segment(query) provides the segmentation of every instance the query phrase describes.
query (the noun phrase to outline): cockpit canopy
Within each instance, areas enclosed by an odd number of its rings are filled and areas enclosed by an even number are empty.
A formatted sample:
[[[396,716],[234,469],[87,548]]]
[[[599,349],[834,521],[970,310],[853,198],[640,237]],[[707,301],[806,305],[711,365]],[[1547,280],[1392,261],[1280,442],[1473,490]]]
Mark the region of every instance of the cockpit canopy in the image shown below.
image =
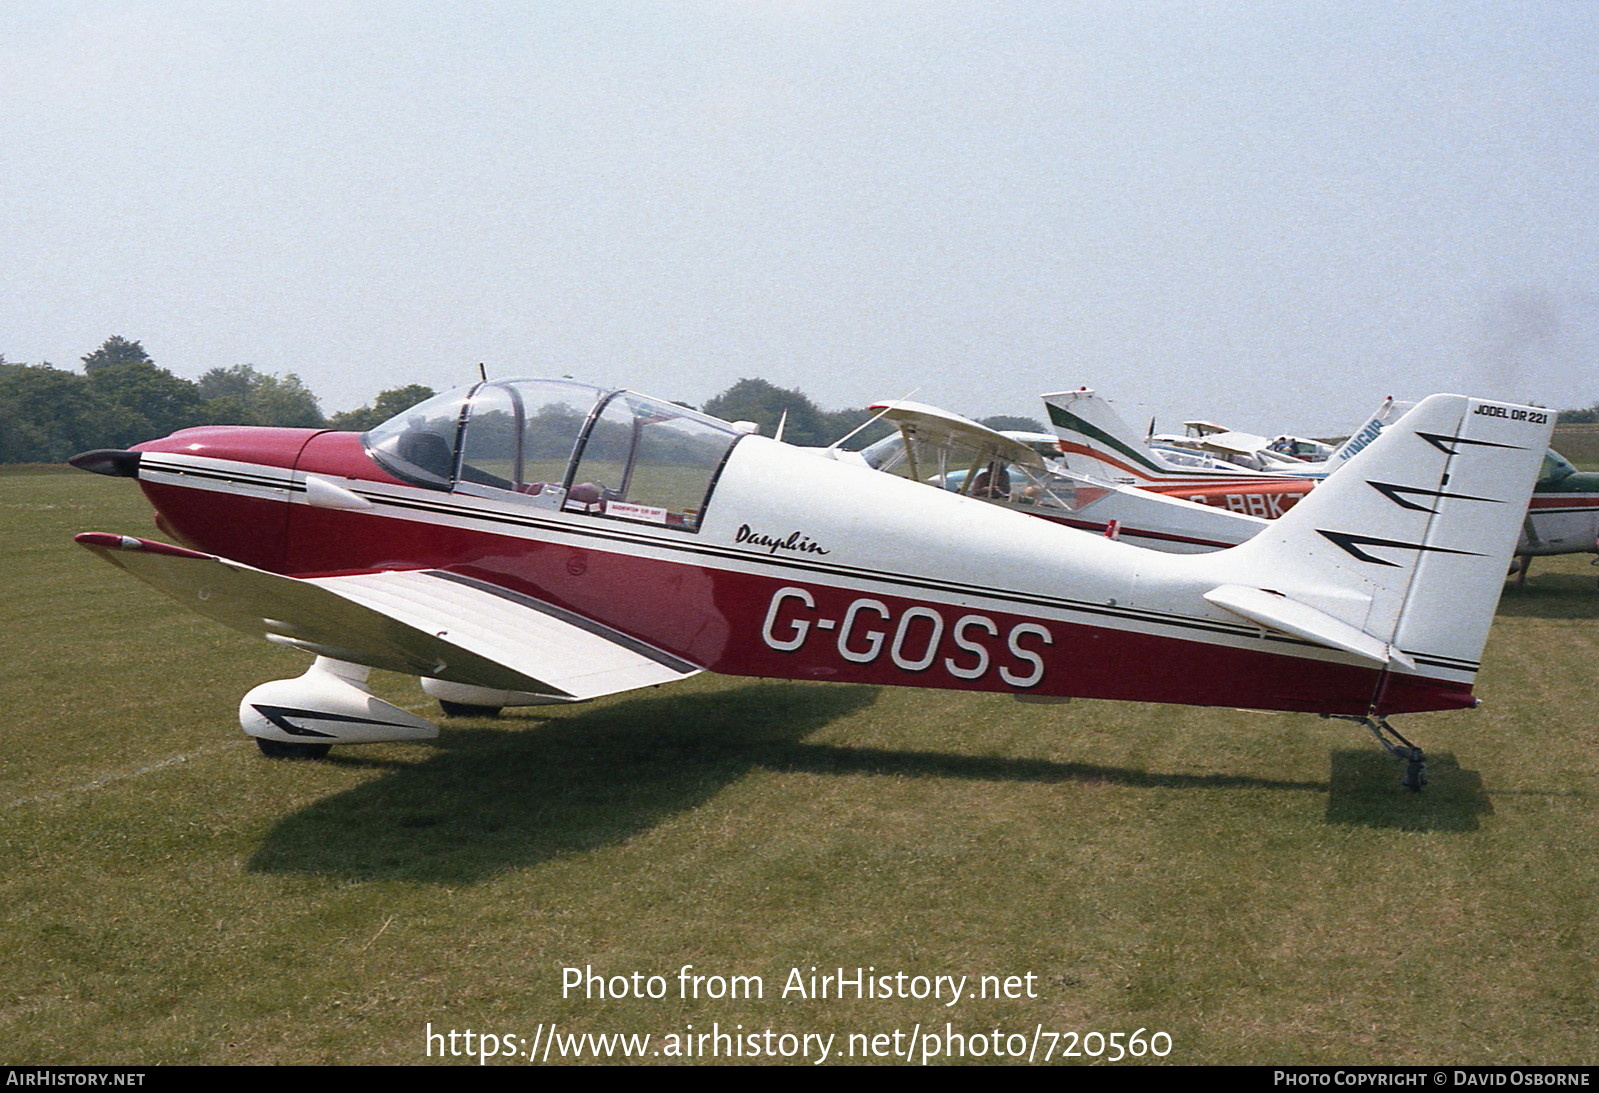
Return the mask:
[[[669,402],[566,380],[516,379],[488,382],[436,396],[392,418],[362,437],[370,456],[396,477],[420,486],[484,496],[518,495],[537,507],[576,511],[691,530],[697,530],[717,474],[733,444],[743,435],[729,424]]]
[[[1545,454],[1536,487],[1542,490],[1552,489],[1559,483],[1577,473],[1577,468],[1558,452],[1548,448]]]

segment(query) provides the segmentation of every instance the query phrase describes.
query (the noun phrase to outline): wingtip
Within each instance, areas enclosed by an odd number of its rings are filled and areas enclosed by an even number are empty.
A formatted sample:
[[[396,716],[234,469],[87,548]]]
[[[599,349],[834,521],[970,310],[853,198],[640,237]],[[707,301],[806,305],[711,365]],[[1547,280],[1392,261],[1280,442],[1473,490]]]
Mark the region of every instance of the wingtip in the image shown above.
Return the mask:
[[[196,559],[210,559],[215,556],[164,543],[113,533],[99,532],[85,532],[74,535],[74,541],[85,548],[120,551],[140,551],[157,554]]]

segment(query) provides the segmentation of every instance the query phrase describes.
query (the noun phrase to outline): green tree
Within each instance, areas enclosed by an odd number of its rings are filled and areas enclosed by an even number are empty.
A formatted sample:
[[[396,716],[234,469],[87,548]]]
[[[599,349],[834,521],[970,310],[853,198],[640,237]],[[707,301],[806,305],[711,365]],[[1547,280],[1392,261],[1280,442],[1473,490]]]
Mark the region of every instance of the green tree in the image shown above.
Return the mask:
[[[851,408],[840,410],[822,412],[820,423],[826,446],[844,441],[842,447],[852,451],[858,451],[895,431],[895,426],[877,417],[876,412],[865,408]]]
[[[295,374],[289,373],[281,377],[261,372],[247,363],[226,368],[213,368],[202,375],[198,383],[206,418],[210,423],[313,428],[324,428],[327,423],[314,395]]]
[[[85,374],[91,375],[104,366],[132,363],[154,363],[139,341],[131,341],[118,334],[109,338],[96,350],[81,358]]]
[[[1010,415],[994,415],[978,419],[979,423],[989,428],[999,431],[1049,433],[1044,424],[1032,418]]]
[[[76,453],[94,448],[114,446],[109,438],[113,421],[112,408],[91,388],[85,376],[50,366],[0,363],[0,462],[61,462]]]
[[[743,378],[725,391],[706,402],[703,412],[730,421],[748,420],[758,424],[763,435],[775,437],[779,422],[785,419],[783,437],[786,442],[797,445],[820,446],[831,443],[837,437],[828,437],[821,420],[821,412],[812,400],[797,389],[781,389],[763,379]]]
[[[202,419],[200,394],[194,383],[176,376],[148,360],[128,360],[98,364],[86,377],[88,388],[110,408],[112,418],[108,432],[95,447],[123,447],[169,434],[177,430],[199,424]]]
[[[765,380],[745,378],[707,402],[703,408],[705,413],[731,421],[747,420],[756,422],[764,435],[775,436],[778,424],[787,415],[782,438],[787,442],[803,446],[825,447],[848,437],[846,448],[857,450],[889,434],[894,427],[881,421],[874,421],[875,412],[862,408],[823,411],[800,390],[779,388]]]
[[[419,403],[434,396],[436,392],[430,387],[417,383],[383,391],[378,394],[372,403],[354,410],[339,412],[329,418],[329,427],[341,431],[366,431]]]

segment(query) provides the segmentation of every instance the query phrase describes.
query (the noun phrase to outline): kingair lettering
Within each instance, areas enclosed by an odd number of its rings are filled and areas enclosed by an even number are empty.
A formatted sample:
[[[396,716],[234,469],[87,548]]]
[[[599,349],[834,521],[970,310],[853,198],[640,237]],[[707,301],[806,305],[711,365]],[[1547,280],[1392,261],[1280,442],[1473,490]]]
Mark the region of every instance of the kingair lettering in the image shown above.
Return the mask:
[[[1037,622],[1019,622],[1004,633],[1004,647],[996,647],[1003,631],[993,618],[979,614],[962,614],[951,625],[942,609],[929,605],[914,605],[897,614],[884,602],[866,597],[852,601],[839,618],[818,616],[815,598],[805,589],[785,586],[772,596],[760,634],[767,647],[783,653],[799,652],[815,632],[836,631],[833,647],[838,655],[851,663],[865,665],[880,661],[885,654],[894,667],[906,672],[922,672],[937,668],[960,680],[976,681],[997,670],[1001,682],[1017,690],[1036,687],[1047,672],[1041,649],[1055,643],[1049,627]]]
[[[1382,419],[1374,418],[1345,444],[1340,458],[1347,459],[1358,453],[1380,434],[1384,427]]]

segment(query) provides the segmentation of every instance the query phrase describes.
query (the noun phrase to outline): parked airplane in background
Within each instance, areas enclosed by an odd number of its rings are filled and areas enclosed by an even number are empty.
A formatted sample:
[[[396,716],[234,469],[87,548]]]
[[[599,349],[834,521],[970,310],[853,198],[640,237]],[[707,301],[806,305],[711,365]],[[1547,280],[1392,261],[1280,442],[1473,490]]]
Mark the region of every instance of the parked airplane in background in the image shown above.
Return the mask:
[[[871,404],[878,417],[897,426],[897,432],[857,453],[828,449],[832,456],[1055,522],[1138,545],[1178,553],[1204,552],[1231,546],[1252,536],[1265,521],[1157,493],[1094,480],[1065,472],[1055,436],[1046,433],[1000,432],[942,409],[904,400]]]
[[[1516,549],[1518,584],[1525,581],[1532,557],[1574,553],[1599,553],[1599,473],[1578,471],[1567,459],[1551,449],[1545,455],[1522,535]]]
[[[1136,435],[1108,402],[1086,387],[1043,396],[1070,469],[1077,473],[1226,508],[1235,513],[1277,518],[1317,483],[1315,477],[1285,484],[1278,473],[1251,473],[1236,467],[1197,468],[1174,465],[1187,454],[1152,450],[1139,444]],[[1531,557],[1599,551],[1599,473],[1581,472],[1551,448],[1547,453],[1515,552],[1518,583],[1525,580]],[[1322,476],[1332,472],[1374,440],[1378,434],[1416,404],[1389,398],[1337,449],[1321,470]],[[1217,525],[1211,538],[1234,543],[1254,533],[1249,525]]]
[[[1042,396],[1069,470],[1101,480],[1126,484],[1260,517],[1275,518],[1294,505],[1320,479],[1333,472],[1414,404],[1387,399],[1324,463],[1310,464],[1286,460],[1267,469],[1252,469],[1220,460],[1219,453],[1233,449],[1242,458],[1255,442],[1266,444],[1263,438],[1234,433],[1212,433],[1200,439],[1210,451],[1148,447],[1107,400],[1085,387]],[[1248,437],[1248,440],[1222,442],[1222,438]],[[1192,422],[1218,431],[1222,427]]]
[[[1335,447],[1321,442],[1299,437],[1280,435],[1273,440],[1253,434],[1239,432],[1211,422],[1196,420],[1184,423],[1186,431],[1184,435],[1152,433],[1147,442],[1148,447],[1164,452],[1203,452],[1221,461],[1247,470],[1322,476],[1325,472],[1323,465],[1334,455]]]
[[[1304,476],[1244,469],[1202,453],[1151,449],[1106,400],[1087,387],[1043,396],[1049,420],[1057,435],[1067,470],[1093,478],[1178,496],[1196,502],[1264,518],[1276,518],[1311,491],[1315,483]]]
[[[85,452],[77,467],[137,479],[176,546],[100,531],[78,536],[80,544],[205,615],[317,658],[305,676],[256,686],[240,704],[241,725],[269,755],[323,755],[330,744],[430,738],[437,726],[375,697],[364,683],[371,667],[423,676],[436,697],[472,706],[575,701],[678,679],[704,669],[738,675],[1255,708],[1350,717],[1406,762],[1406,785],[1421,788],[1424,757],[1385,720],[1393,714],[1474,707],[1472,688],[1512,547],[1551,427],[1542,410],[1456,396],[1434,396],[1373,442],[1348,468],[1243,545],[1205,555],[1149,552],[925,485],[823,459],[662,400],[560,380],[489,381],[427,401],[365,434],[236,426],[192,429],[124,451]]]

